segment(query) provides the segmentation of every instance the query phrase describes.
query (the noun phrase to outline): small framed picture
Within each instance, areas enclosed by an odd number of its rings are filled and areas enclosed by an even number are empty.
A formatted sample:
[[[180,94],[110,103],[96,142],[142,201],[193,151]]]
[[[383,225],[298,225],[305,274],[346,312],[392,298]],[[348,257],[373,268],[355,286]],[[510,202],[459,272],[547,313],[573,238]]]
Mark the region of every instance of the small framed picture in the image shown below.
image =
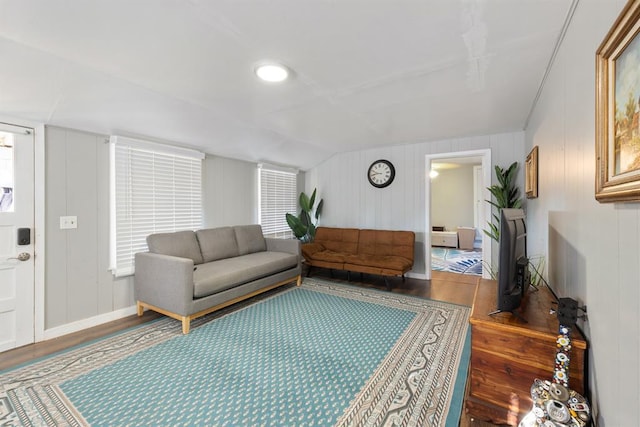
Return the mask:
[[[525,194],[528,199],[537,198],[538,196],[538,146],[535,146],[531,151],[526,158],[525,167]]]

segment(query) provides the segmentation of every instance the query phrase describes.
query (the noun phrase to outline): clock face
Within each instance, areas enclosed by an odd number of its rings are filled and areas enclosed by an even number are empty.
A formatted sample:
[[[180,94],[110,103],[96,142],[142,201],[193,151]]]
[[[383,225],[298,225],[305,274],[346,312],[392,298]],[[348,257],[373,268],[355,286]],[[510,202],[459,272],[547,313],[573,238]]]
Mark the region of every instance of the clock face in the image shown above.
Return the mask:
[[[368,179],[371,184],[375,187],[379,188],[383,188],[389,185],[393,182],[395,175],[395,169],[393,165],[389,161],[385,160],[377,160],[371,164],[368,170]]]

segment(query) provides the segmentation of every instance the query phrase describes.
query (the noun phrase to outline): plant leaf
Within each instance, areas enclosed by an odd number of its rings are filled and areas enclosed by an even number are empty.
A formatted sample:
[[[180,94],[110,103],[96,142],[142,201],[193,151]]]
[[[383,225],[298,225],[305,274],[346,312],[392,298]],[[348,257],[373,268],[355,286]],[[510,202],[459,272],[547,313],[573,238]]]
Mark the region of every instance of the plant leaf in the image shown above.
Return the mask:
[[[302,210],[306,212],[310,212],[311,208],[310,207],[310,201],[308,196],[303,192],[301,192],[299,199],[299,203]]]
[[[288,224],[291,229],[296,237],[296,238],[300,239],[307,234],[307,227],[302,224],[299,218],[291,214],[287,213],[286,218]]]
[[[315,217],[316,221],[318,221],[322,211],[323,205],[323,200],[322,198],[319,202],[315,212]]]
[[[303,225],[307,228],[311,225],[312,225],[311,219],[309,213],[306,211],[302,210],[300,213],[300,220]]]
[[[309,207],[308,211],[311,212],[315,203],[316,195],[316,189],[314,189],[312,195],[310,199],[309,206]]]

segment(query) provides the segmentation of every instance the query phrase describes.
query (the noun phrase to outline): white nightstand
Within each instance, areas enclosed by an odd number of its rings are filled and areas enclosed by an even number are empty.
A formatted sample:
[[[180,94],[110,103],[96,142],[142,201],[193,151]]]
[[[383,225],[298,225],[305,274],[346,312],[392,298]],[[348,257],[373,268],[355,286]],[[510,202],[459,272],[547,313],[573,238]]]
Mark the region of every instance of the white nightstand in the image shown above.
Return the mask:
[[[431,242],[432,246],[440,246],[458,248],[458,233],[454,231],[431,231]]]

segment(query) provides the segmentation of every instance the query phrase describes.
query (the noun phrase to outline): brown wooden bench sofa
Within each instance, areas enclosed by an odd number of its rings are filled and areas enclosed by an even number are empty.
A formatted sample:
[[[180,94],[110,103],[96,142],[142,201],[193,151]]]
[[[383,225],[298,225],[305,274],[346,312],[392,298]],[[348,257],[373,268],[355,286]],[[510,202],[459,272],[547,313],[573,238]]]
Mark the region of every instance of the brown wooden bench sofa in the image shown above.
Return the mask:
[[[413,268],[414,256],[415,232],[409,231],[375,230],[363,229],[318,227],[314,242],[303,244],[301,250],[308,268],[307,276],[309,276],[313,267],[319,267],[323,268],[379,275],[384,276],[386,287],[390,289],[387,276],[401,276],[404,280],[404,274]]]

